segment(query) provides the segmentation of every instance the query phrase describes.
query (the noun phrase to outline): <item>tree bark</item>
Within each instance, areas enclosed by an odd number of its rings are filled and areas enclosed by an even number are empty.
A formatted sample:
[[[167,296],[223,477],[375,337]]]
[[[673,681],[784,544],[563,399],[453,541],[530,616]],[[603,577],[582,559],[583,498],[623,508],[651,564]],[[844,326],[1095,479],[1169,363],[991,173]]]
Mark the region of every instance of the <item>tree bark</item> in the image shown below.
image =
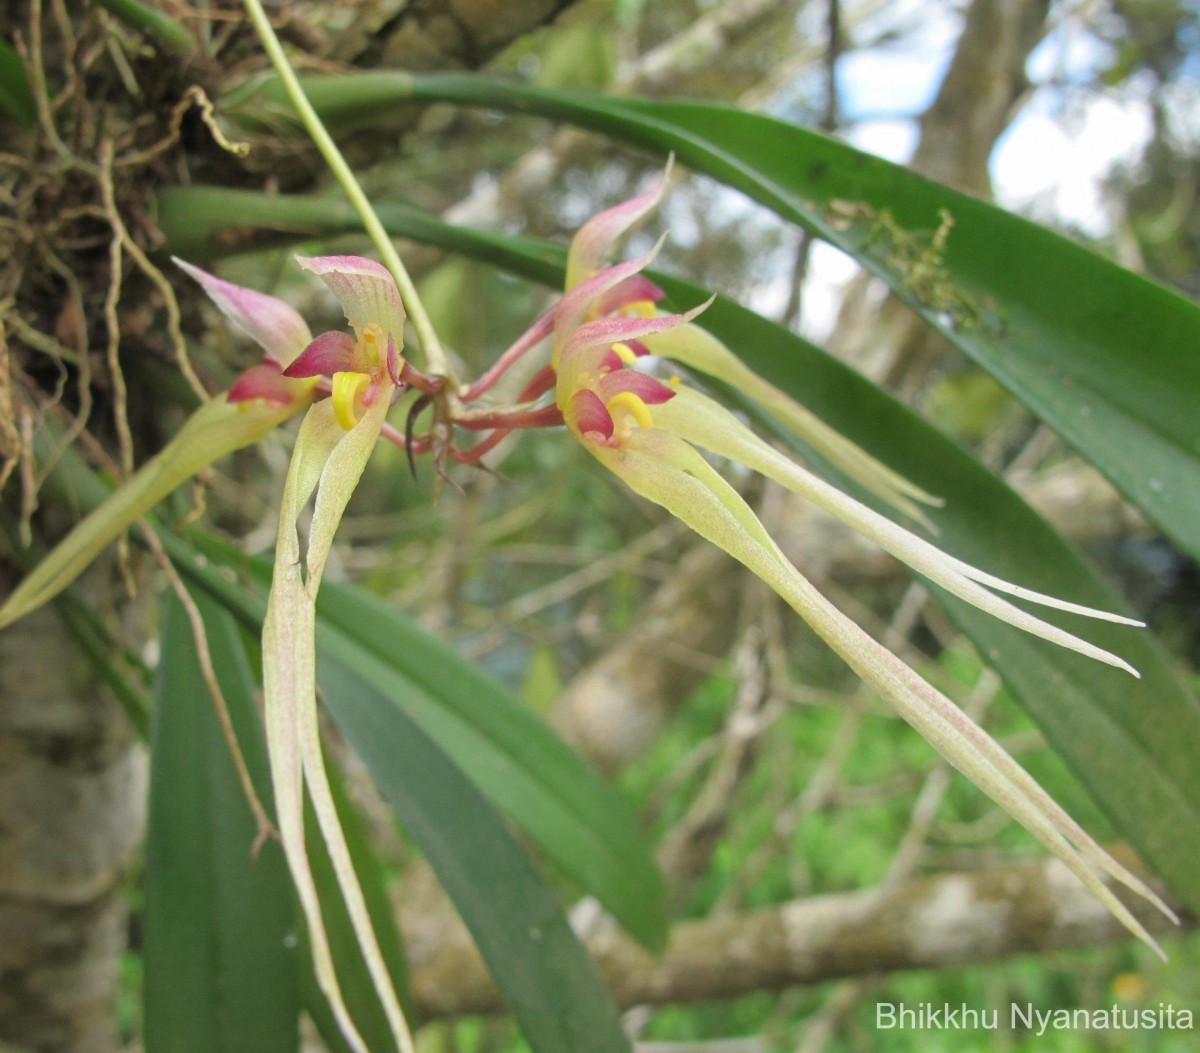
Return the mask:
[[[123,888],[130,862],[143,834],[147,761],[122,710],[97,689],[93,671],[51,609],[43,609],[0,633],[0,1047],[8,1053],[104,1053],[117,1048],[115,1009],[120,956],[126,944],[127,904]]]
[[[183,61],[150,35],[138,46],[136,33],[88,5],[44,3],[40,10],[21,3],[0,13],[0,34],[28,50],[31,70],[46,65],[44,124],[7,142],[0,194],[16,218],[1,231],[0,315],[19,317],[45,337],[35,346],[16,338],[4,366],[3,395],[19,392],[19,406],[5,400],[0,411],[37,419],[39,386],[27,377],[45,374],[47,349],[70,362],[98,362],[106,343],[133,363],[171,358],[173,350],[161,342],[160,294],[131,267],[129,250],[119,256],[115,276],[108,234],[93,227],[104,210],[96,160],[116,143],[114,210],[146,253],[157,248],[148,200],[156,185],[214,170],[239,178],[239,168],[184,107],[171,114],[194,79],[218,99],[230,62],[258,45],[231,43],[212,66],[201,59]],[[104,1053],[117,1047],[116,988],[128,922],[123,882],[144,823],[146,762],[123,713],[98,690],[89,666],[51,610],[44,610],[0,633],[0,1049],[7,1053]],[[362,65],[385,63],[416,69],[478,67],[517,38],[556,16],[574,0],[414,0],[368,28],[362,49],[293,20],[281,30],[306,49]],[[104,444],[115,384],[106,372],[78,380],[97,401],[91,420]],[[152,413],[133,421],[127,459],[154,447]],[[0,421],[0,458],[17,463],[12,421]],[[87,226],[85,252],[76,251],[80,222]],[[239,3],[214,4],[217,13],[238,13]],[[134,392],[133,407],[156,403]],[[182,290],[185,312],[197,290]],[[121,167],[140,150],[144,160]],[[292,162],[275,158],[276,170]]]

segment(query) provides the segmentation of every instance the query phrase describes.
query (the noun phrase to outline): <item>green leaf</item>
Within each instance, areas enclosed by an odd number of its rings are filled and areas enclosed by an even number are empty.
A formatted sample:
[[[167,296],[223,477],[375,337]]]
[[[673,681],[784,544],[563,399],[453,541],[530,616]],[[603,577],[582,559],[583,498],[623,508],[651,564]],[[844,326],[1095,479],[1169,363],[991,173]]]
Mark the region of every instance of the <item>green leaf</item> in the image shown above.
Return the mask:
[[[145,1046],[156,1053],[293,1053],[298,1047],[296,965],[289,944],[295,935],[291,885],[279,845],[268,841],[252,859],[256,829],[196,656],[191,625],[178,599],[168,593],[152,733],[152,761],[146,877],[145,940]],[[194,598],[203,615],[214,666],[244,755],[261,796],[268,791],[265,750],[258,722],[255,690],[233,618],[199,591]]]
[[[569,95],[464,77],[418,77],[415,94],[424,98],[456,99],[567,120],[661,152],[675,151],[681,161],[739,190],[854,256],[954,345],[985,368],[1111,479],[1115,486],[1185,549],[1200,557],[1200,507],[1192,496],[1200,490],[1200,420],[1194,396],[1200,389],[1200,307],[1038,225],[799,126],[723,106]],[[953,220],[941,266],[931,279],[923,275],[909,239],[928,242],[942,223],[943,210]]]
[[[612,1000],[564,916],[556,898],[506,828],[501,817],[419,726],[357,670],[326,660],[327,705],[409,833],[420,846],[467,925],[495,981],[531,1047],[541,1053],[628,1053],[630,1048]]]
[[[312,79],[306,83],[322,116],[373,113],[413,101],[447,101],[537,115],[576,124],[663,154],[672,151],[686,164],[744,193],[855,257],[955,346],[977,361],[1094,464],[1181,547],[1200,557],[1200,416],[1194,406],[1200,385],[1200,307],[1035,224],[798,125],[720,105],[608,97],[556,91],[471,75],[372,74]],[[930,251],[945,216],[952,220],[943,254]],[[276,88],[268,86],[259,98],[270,99]]]
[[[951,616],[1001,675],[1107,814],[1147,860],[1194,909],[1200,909],[1200,875],[1193,863],[1200,855],[1200,781],[1194,776],[1194,758],[1200,755],[1200,704],[1156,641],[1148,633],[1061,616],[1060,624],[1129,660],[1143,675],[1138,681],[1020,632],[950,597],[942,599]],[[892,468],[945,501],[945,507],[926,511],[939,530],[938,544],[960,558],[994,574],[1085,605],[1120,610],[1124,606],[1078,555],[1009,487],[934,428],[856,372],[801,338],[728,300],[719,298],[699,320],[758,372]],[[566,251],[555,246],[441,224],[426,215],[409,226],[410,207],[379,209],[393,236],[410,237],[482,259],[547,284],[561,284]],[[708,293],[688,283],[654,274],[676,309],[704,301]],[[257,223],[271,226],[270,198],[259,201]],[[312,206],[300,199],[287,203],[291,219]],[[253,214],[249,197],[238,199],[239,219]],[[780,429],[778,439],[799,446]]]
[[[422,727],[492,801],[514,820],[564,872],[592,894],[640,941],[653,949],[662,948],[666,937],[665,888],[633,813],[620,794],[581,761],[544,722],[485,673],[401,613],[363,590],[326,582],[318,600],[318,680],[327,693],[329,658],[353,668]],[[261,588],[270,578],[270,566],[261,560],[248,560],[227,547],[195,536],[206,556],[248,572]]]

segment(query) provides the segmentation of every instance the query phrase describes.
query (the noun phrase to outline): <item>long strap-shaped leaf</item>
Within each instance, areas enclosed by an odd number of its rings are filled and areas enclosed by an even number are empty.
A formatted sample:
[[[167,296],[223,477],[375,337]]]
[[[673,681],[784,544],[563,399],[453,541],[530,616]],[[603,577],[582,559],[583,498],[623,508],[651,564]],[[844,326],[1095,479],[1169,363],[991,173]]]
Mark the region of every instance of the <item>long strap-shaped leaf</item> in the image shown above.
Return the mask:
[[[256,830],[196,654],[192,626],[174,593],[166,594],[161,658],[155,693],[146,873],[144,1026],[146,1049],[185,1053],[293,1053],[298,1044],[295,954],[288,945],[295,923],[290,881],[280,846],[269,841],[252,857]],[[256,689],[233,617],[208,595],[195,589],[195,602],[203,618],[217,676],[247,764],[262,794],[269,790],[265,750],[257,714]]]
[[[803,127],[728,107],[707,104],[589,97],[461,76],[416,77],[416,97],[458,100],[567,120],[662,152],[675,151],[681,161],[739,190],[854,256],[962,351],[983,366],[1105,473],[1124,494],[1189,552],[1200,556],[1200,429],[1200,307],[1042,227]],[[929,240],[946,216],[952,225],[932,279],[922,275],[903,242],[908,236]]]

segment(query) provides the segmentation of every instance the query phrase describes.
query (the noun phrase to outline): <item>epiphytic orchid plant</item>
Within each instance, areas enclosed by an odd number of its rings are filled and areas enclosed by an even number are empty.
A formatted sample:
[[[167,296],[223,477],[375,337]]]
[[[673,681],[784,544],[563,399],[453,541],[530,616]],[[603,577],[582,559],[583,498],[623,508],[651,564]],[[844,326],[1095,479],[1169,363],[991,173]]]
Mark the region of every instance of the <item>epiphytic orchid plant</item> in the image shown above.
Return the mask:
[[[1155,941],[1101,879],[1106,874],[1174,915],[1152,890],[1109,856],[1003,749],[949,700],[822,596],[783,554],[748,505],[700,451],[738,462],[813,502],[947,591],[1012,625],[1137,676],[1123,659],[1014,606],[996,592],[1092,618],[1137,625],[1124,617],[1055,599],[976,569],[852,498],[780,453],[712,398],[674,376],[662,379],[643,366],[665,359],[737,387],[852,477],[901,512],[920,521],[921,506],[937,500],[895,474],[748,369],[728,348],[694,322],[707,304],[677,315],[657,311],[663,292],[642,272],[656,254],[609,266],[605,259],[617,239],[659,203],[667,183],[665,176],[654,189],[597,216],[583,226],[571,243],[566,294],[476,381],[464,386],[445,373],[419,371],[403,358],[404,304],[390,271],[371,259],[342,255],[298,260],[338,297],[352,331],[312,335],[295,309],[273,297],[229,283],[180,261],[227,317],[261,346],[264,360],[239,376],[226,395],[204,406],[169,446],[63,543],[64,558],[53,554],[0,609],[0,625],[44,602],[67,583],[94,552],[171,489],[230,449],[255,441],[284,419],[305,410],[283,492],[273,574],[262,640],[267,737],[279,831],[309,931],[317,976],[343,1033],[356,1051],[366,1048],[342,996],[304,838],[303,799],[307,787],[356,935],[399,1050],[412,1050],[411,1035],[379,947],[327,782],[318,730],[316,696],[315,603],[338,523],[380,436],[416,455],[432,452],[441,472],[447,461],[474,463],[515,430],[561,426],[634,492],[663,507],[752,570],[802,616],[825,641],[941,753],[1060,858],[1124,925],[1157,950]],[[510,407],[485,401],[500,377],[522,357],[547,344],[548,359]],[[410,387],[420,392],[403,431],[385,420],[396,398]],[[434,425],[422,435],[412,425],[427,403],[435,407]],[[306,547],[301,545],[298,523],[316,496]],[[455,442],[458,431],[491,433],[465,450]]]

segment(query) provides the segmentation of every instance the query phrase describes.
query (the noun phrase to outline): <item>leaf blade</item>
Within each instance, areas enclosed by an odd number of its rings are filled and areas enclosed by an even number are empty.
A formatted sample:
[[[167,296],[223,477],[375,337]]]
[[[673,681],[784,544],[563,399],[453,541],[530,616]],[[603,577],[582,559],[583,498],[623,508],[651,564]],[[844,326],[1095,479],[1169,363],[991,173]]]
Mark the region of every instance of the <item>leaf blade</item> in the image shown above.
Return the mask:
[[[331,106],[345,106],[351,98],[400,107],[410,99],[491,107],[573,123],[664,154],[673,151],[682,162],[727,184],[854,256],[951,343],[980,364],[1051,425],[1184,549],[1200,557],[1200,510],[1186,496],[1200,490],[1200,425],[1192,394],[1200,388],[1200,307],[1040,226],[813,131],[766,116],[712,104],[584,95],[476,76],[448,74],[375,76],[324,85]],[[908,237],[932,239],[945,211],[954,221],[941,264],[948,282],[927,284],[894,259]],[[1094,414],[1121,433],[1108,441]]]
[[[595,969],[563,915],[557,899],[509,833],[499,815],[420,727],[355,671],[335,661],[326,661],[331,713],[370,770],[404,826],[422,848],[467,925],[496,982],[531,1046],[538,1053],[628,1053],[630,1048],[614,1006]]]
[[[162,665],[156,693],[147,859],[145,933],[145,1039],[147,1047],[167,1053],[209,1053],[213,1050],[294,1053],[299,1041],[294,954],[288,949],[294,926],[290,883],[278,845],[266,843],[255,861],[250,858],[256,831],[192,646],[191,626],[177,598],[167,596]],[[265,755],[251,681],[231,617],[204,594],[197,593],[217,674],[248,765],[262,794],[266,790]]]

